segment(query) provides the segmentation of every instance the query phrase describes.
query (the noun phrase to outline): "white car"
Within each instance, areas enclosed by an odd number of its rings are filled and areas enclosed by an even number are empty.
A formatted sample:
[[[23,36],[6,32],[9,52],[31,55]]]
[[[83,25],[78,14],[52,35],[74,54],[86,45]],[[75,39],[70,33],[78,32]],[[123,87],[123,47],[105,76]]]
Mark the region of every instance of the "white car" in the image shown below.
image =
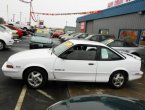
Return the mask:
[[[9,32],[11,35],[12,33],[13,39],[19,38],[19,37],[16,30],[13,30],[8,27],[4,25],[0,25],[0,28],[2,28]]]
[[[0,51],[4,49],[4,48],[11,47],[12,46],[14,42],[13,38],[12,33],[11,33],[7,31],[1,27],[0,28]]]
[[[28,86],[32,88],[38,88],[45,85],[47,81],[47,80],[68,81],[91,82],[109,82],[111,86],[115,88],[119,88],[123,87],[126,82],[131,80],[135,80],[141,78],[143,74],[144,73],[140,70],[141,68],[141,59],[138,57],[131,54],[122,54],[115,50],[101,43],[92,41],[80,40],[70,40],[66,42],[65,42],[54,48],[48,49],[42,49],[25,51],[12,55],[4,64],[2,68],[4,75],[10,77],[18,79],[23,79]]]

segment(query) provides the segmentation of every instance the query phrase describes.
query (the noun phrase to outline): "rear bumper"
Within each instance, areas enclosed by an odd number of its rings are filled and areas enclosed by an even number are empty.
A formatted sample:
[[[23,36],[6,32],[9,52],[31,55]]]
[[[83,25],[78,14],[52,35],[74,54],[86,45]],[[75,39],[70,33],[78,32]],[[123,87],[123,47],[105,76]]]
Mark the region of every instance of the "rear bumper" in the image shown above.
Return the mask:
[[[12,38],[10,41],[9,39],[6,43],[6,47],[12,47],[13,43],[14,45],[14,40]]]
[[[129,80],[131,81],[132,80],[136,80],[142,78],[143,74],[143,72],[141,71],[137,72],[133,72],[133,73],[129,75]]]

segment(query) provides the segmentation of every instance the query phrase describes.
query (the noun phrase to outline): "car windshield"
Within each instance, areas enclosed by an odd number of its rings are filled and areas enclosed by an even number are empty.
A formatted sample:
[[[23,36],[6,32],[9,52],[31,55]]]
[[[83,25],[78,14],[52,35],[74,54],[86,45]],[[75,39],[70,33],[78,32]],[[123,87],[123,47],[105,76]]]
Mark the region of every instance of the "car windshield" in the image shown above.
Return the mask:
[[[65,51],[73,46],[73,43],[69,41],[68,41],[66,42],[65,42],[59,45],[52,50],[53,53],[57,56],[58,56]]]
[[[108,39],[101,42],[102,43],[106,45],[114,41],[113,39]]]
[[[88,38],[88,34],[78,34],[80,35],[76,35],[75,38],[84,38],[84,40],[87,36]]]
[[[87,40],[88,40],[94,35],[90,35],[85,38]]]

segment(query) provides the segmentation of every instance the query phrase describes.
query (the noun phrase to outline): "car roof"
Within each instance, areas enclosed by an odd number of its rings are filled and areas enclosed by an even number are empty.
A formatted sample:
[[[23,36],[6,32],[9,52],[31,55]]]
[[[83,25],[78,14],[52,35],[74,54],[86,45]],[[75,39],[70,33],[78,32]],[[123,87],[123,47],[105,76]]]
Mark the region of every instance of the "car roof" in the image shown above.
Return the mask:
[[[68,40],[74,44],[82,44],[93,45],[97,45],[105,47],[108,47],[104,44],[99,42],[86,40],[76,40],[72,39],[74,40]]]
[[[63,107],[63,110],[90,110],[90,109],[93,110],[97,110],[95,109],[102,110],[113,110],[118,108],[122,108],[122,106],[124,106],[123,108],[133,109],[135,107],[139,108],[139,106],[145,107],[144,105],[145,101],[131,98],[128,98],[116,96],[104,94],[97,95],[95,94],[93,95],[88,95],[72,97],[68,99],[64,100],[54,104],[47,109],[48,110],[53,107],[54,108],[50,110],[58,110],[57,109],[58,107],[55,109],[56,108],[54,107],[59,105],[59,107]],[[69,109],[67,109],[66,105],[67,106],[69,106]]]

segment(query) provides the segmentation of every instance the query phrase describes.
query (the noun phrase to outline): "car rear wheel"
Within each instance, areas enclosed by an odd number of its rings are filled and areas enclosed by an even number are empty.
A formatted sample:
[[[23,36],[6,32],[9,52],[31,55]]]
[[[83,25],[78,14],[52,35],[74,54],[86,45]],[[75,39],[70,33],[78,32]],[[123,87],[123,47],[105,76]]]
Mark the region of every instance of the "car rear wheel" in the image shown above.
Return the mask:
[[[0,41],[0,50],[3,50],[5,47],[5,43],[2,41]]]
[[[46,84],[47,78],[47,74],[43,69],[39,68],[35,67],[37,68],[31,68],[25,71],[24,76],[24,80],[28,87],[29,86],[31,88],[37,89],[38,88],[42,87]]]
[[[127,81],[127,77],[123,72],[119,71],[114,73],[113,73],[110,78],[109,83],[112,87],[118,89],[123,87]]]

